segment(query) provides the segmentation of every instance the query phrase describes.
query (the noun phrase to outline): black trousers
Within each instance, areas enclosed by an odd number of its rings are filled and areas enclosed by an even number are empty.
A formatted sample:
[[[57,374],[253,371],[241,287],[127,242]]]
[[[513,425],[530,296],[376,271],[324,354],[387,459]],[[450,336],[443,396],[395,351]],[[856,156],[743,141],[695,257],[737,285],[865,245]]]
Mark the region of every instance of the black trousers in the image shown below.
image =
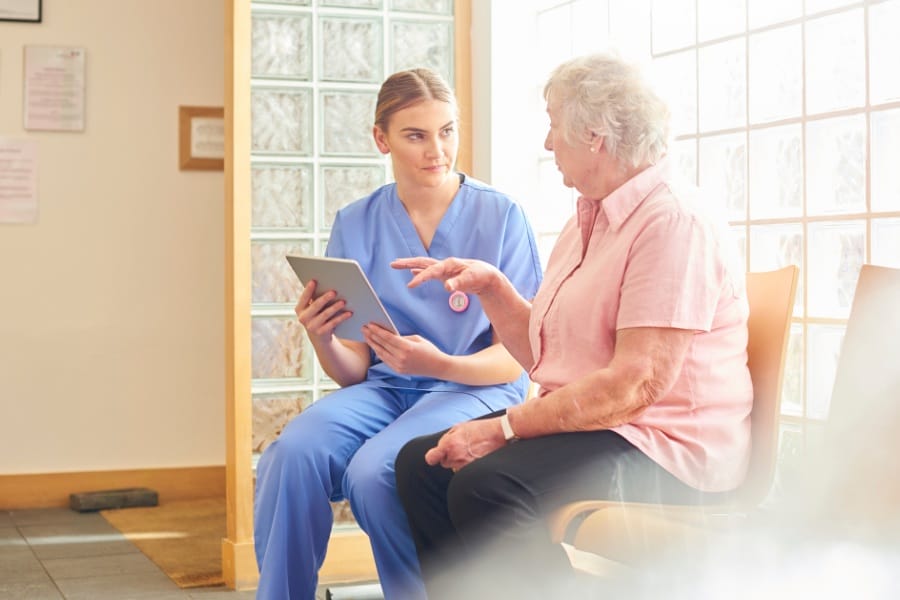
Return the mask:
[[[455,472],[425,463],[423,454],[435,445],[443,432],[417,438],[405,445],[395,462],[398,491],[408,518],[430,600],[468,598],[564,598],[575,580],[563,547],[551,544],[545,518],[551,511],[568,502],[590,499],[696,504],[721,500],[723,495],[703,493],[681,482],[616,433],[604,430],[592,432],[564,433],[513,442]],[[482,418],[500,415],[501,411]]]

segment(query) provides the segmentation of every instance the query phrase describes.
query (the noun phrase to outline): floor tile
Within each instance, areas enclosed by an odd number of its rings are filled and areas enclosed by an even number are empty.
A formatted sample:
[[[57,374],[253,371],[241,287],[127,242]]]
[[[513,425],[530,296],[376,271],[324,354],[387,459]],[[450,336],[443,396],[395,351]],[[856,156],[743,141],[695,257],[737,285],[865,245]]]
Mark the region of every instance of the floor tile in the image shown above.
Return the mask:
[[[10,515],[9,511],[0,511],[0,529],[10,527],[14,527],[14,523]]]
[[[41,562],[29,551],[23,553],[0,555],[0,582],[7,583],[32,583],[50,579]]]
[[[62,558],[70,558],[134,553],[140,551],[120,533],[112,527],[99,524],[88,525],[82,524],[63,524],[22,526],[19,529],[37,557],[43,560]]]
[[[19,583],[8,583],[0,580],[0,600],[63,600],[63,596],[49,578],[41,582]]]
[[[57,580],[56,584],[62,592],[67,600],[124,600],[141,599],[164,600],[177,599],[184,600],[190,597],[184,592],[161,571],[156,572],[125,574]]]
[[[49,559],[43,561],[43,566],[52,578],[57,581],[64,579],[137,573],[158,572],[159,568],[142,553],[129,553],[113,555]]]
[[[18,530],[14,528],[0,528],[0,559],[7,556],[21,554],[32,554],[30,549],[27,544],[26,540],[22,537]]]
[[[191,589],[185,590],[192,600],[255,600],[255,590],[243,591],[236,591],[221,587]]]
[[[10,517],[15,525],[42,525],[100,520],[106,522],[99,513],[81,513],[65,508],[46,508],[44,509],[30,509],[14,510],[9,512]]]

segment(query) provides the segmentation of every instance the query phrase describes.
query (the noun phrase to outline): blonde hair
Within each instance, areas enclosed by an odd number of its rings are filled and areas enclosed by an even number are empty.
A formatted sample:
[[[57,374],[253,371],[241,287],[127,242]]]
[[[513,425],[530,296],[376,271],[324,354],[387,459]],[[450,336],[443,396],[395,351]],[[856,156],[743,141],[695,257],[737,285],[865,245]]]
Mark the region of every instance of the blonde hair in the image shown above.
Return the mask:
[[[426,68],[416,68],[395,73],[388,77],[381,86],[377,99],[374,124],[383,131],[387,131],[390,119],[397,112],[424,100],[436,100],[449,103],[458,114],[458,108],[455,96],[449,86],[439,74]]]
[[[656,164],[666,152],[668,145],[670,111],[667,106],[644,79],[638,68],[613,55],[605,54],[594,54],[573,58],[559,65],[550,75],[543,92],[545,100],[558,101],[565,139],[568,143],[589,142],[592,135],[603,136],[605,147],[612,157],[621,163],[635,167],[645,163]]]

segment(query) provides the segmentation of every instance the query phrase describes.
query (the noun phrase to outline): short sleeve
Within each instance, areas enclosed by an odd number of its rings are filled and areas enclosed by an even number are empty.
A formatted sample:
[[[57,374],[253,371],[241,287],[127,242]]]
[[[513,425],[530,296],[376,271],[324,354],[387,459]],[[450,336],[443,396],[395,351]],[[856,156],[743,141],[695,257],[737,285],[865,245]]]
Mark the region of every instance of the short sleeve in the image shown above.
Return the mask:
[[[500,269],[512,283],[521,296],[529,300],[533,299],[541,282],[542,272],[537,247],[532,229],[520,205],[516,203],[512,203],[507,214],[506,225],[503,232],[502,241]]]

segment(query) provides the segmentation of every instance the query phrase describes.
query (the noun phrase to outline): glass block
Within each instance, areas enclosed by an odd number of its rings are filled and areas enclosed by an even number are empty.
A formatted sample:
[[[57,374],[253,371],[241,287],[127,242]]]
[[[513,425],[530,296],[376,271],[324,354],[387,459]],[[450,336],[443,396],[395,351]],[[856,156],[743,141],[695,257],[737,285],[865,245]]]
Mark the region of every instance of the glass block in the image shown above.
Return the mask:
[[[842,222],[831,222],[809,223],[808,228],[808,316],[821,317],[844,318],[848,317],[860,269],[865,260],[866,244],[866,229],[864,221],[844,221]]]
[[[744,126],[746,122],[746,46],[743,38],[702,47],[699,51],[699,87],[700,131],[709,131]]]
[[[302,90],[254,88],[252,92],[251,107],[252,117],[252,152],[260,153],[311,155],[312,149],[312,98],[309,90]]]
[[[294,228],[304,231],[311,231],[313,223],[312,176],[311,166],[303,165],[285,165],[252,163],[252,204],[251,227],[256,228]]]
[[[311,64],[312,46],[311,17],[307,14],[254,13],[252,19],[252,63],[251,72],[254,77],[287,78],[307,80],[311,78]]]
[[[321,91],[322,121],[322,154],[330,155],[380,156],[371,134],[376,100],[376,93],[332,91]]]
[[[294,392],[290,393],[254,395],[252,399],[252,451],[262,453],[280,434],[289,421],[306,409],[312,402],[312,396],[310,392]]]
[[[865,115],[860,114],[851,116],[807,122],[806,128],[806,175],[807,215],[814,215],[862,212],[866,211],[866,130]]]
[[[746,28],[746,0],[697,0],[698,41],[701,42],[732,35],[738,33],[744,32]]]
[[[382,8],[382,0],[319,0],[317,5],[324,7],[336,7],[359,8]]]
[[[749,131],[749,204],[751,218],[756,219],[764,218],[797,217],[802,216],[803,170],[801,132],[801,124],[796,124]]]
[[[872,239],[871,258],[871,263],[878,265],[896,268],[900,268],[900,219],[896,218],[889,219],[872,219],[871,224]]]
[[[791,324],[783,379],[781,413],[793,416],[803,416],[803,326],[799,324]]]
[[[743,225],[729,227],[729,230],[734,241],[736,250],[736,255],[743,270],[747,270],[747,228]]]
[[[383,68],[383,38],[382,19],[329,17],[320,17],[321,44],[320,57],[320,80],[328,81],[371,82],[376,83],[381,81]]]
[[[695,0],[653,0],[651,7],[651,26],[652,52],[656,54],[693,45],[696,41],[696,11]]]
[[[252,370],[253,379],[285,378],[287,377],[310,381],[312,370],[311,350],[307,347],[305,334],[302,326],[295,317],[254,317],[251,324]]]
[[[697,130],[697,93],[696,84],[697,78],[696,49],[667,55],[653,60],[651,71],[654,85],[658,92],[667,103],[671,112],[671,132],[673,136],[684,134],[695,134]]]
[[[673,172],[686,181],[697,186],[697,141],[694,137],[682,140],[678,140],[671,143],[669,149],[669,158],[672,163]]]
[[[268,3],[273,4],[281,4],[298,5],[307,6],[311,4],[311,0],[264,0]]]
[[[535,201],[527,205],[529,219],[539,232],[560,232],[565,224],[575,212],[575,200],[571,190],[562,185],[562,177],[553,160],[541,160],[538,166],[538,191],[535,197]]]
[[[427,67],[441,74],[449,84],[453,86],[453,37],[452,22],[429,22],[394,20],[391,25],[392,67],[393,72],[416,67]]]
[[[746,135],[741,133],[701,138],[699,142],[699,185],[706,197],[731,220],[746,220],[747,176]]]
[[[775,477],[772,490],[766,501],[767,505],[780,502],[787,501],[795,491],[797,483],[803,474],[806,455],[804,445],[805,440],[803,428],[800,424],[782,422],[779,427],[778,454]]]
[[[900,99],[900,72],[897,68],[897,58],[900,54],[900,36],[896,35],[900,27],[900,0],[889,1],[869,6],[869,65],[870,105]]]
[[[323,214],[323,221],[319,227],[323,229],[330,229],[338,210],[342,207],[369,194],[385,183],[385,169],[381,166],[330,165],[321,167],[321,182]]]
[[[568,39],[571,34],[571,7],[567,5],[561,5],[536,13],[536,41],[537,47],[535,52],[536,66],[536,80],[543,83],[554,68],[572,56],[571,45],[567,43],[558,43],[562,39]]]
[[[844,335],[845,327],[837,325],[827,325],[809,324],[807,330],[809,338],[808,344],[807,371],[807,417],[814,419],[826,419],[828,415],[832,390],[836,373],[837,364]]]
[[[299,297],[302,289],[299,281],[285,258],[289,254],[313,254],[312,242],[285,242],[253,241],[251,247],[252,303],[289,303],[293,306]]]
[[[806,112],[812,114],[865,105],[865,53],[863,23],[863,10],[856,9],[845,12],[808,21],[805,28],[806,42],[805,54],[806,62]]]
[[[751,35],[749,39],[749,119],[751,123],[757,123],[800,116],[802,112],[802,60],[801,29],[799,25],[795,25]]]
[[[416,12],[445,15],[453,15],[453,5],[452,0],[391,0],[391,9],[395,11]]]
[[[572,41],[572,55],[588,54],[597,50],[598,46],[603,45],[602,39],[609,30],[609,9],[607,0],[576,0],[571,6],[572,15],[569,35]]]
[[[748,20],[750,29],[783,22],[800,17],[803,9],[802,0],[750,0],[748,7]]]
[[[609,22],[608,43],[610,47],[618,49],[623,57],[643,63],[649,63],[652,57],[652,49],[651,38],[652,34],[651,3],[647,0],[636,2],[632,0],[608,0],[609,10]],[[588,3],[593,0],[584,0]],[[603,32],[600,32],[601,41]]]
[[[803,269],[804,265],[803,256],[804,245],[802,224],[797,224],[752,225],[750,229],[750,270],[755,271],[763,271],[774,270],[789,265],[797,265],[802,271],[798,282],[793,314],[801,317],[803,313]]]
[[[870,116],[871,120],[871,153],[870,157],[871,169],[871,211],[900,211],[900,169],[897,168],[900,155],[900,109],[872,112]]]
[[[806,15],[812,15],[824,11],[852,4],[857,4],[859,0],[805,0],[805,7]]]

